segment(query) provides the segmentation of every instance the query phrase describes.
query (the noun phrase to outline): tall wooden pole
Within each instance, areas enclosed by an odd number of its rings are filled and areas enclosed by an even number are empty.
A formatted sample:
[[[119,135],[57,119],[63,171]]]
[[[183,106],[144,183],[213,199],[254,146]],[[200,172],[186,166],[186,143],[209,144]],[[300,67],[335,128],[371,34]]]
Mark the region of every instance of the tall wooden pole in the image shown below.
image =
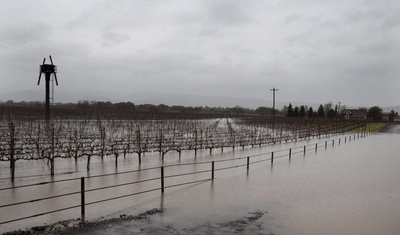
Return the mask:
[[[50,119],[50,80],[51,74],[50,72],[46,72],[45,75],[45,84],[46,82],[45,89],[45,98],[46,116],[46,121],[49,121]]]
[[[279,90],[280,89],[276,89],[275,87],[269,90],[273,91],[273,118],[275,118],[275,92]]]

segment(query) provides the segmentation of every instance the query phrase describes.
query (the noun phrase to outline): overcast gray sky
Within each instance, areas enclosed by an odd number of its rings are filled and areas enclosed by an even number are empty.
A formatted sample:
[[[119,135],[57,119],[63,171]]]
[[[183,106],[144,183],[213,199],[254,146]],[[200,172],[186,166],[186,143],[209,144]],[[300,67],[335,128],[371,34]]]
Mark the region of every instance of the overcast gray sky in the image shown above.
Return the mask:
[[[16,100],[38,100],[35,96],[30,97],[31,92],[43,94],[44,83],[36,87],[39,66],[44,58],[51,54],[58,69],[59,86],[55,90],[56,94],[64,94],[62,101],[82,99],[81,94],[108,97],[115,101],[135,101],[138,95],[144,97],[159,94],[175,94],[184,100],[186,95],[250,98],[272,101],[271,88],[278,87],[277,100],[287,102],[341,103],[350,106],[392,106],[400,104],[400,0],[286,0],[278,1],[244,0],[168,1],[134,0],[118,1],[103,0],[89,1],[0,0],[0,100],[4,101],[11,97]]]

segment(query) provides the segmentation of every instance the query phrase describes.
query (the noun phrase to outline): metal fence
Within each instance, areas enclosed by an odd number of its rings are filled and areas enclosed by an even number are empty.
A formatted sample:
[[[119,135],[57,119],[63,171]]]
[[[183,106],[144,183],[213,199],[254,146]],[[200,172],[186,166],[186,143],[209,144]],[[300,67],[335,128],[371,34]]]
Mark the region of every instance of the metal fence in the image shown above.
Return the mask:
[[[42,182],[11,187],[0,188],[0,193],[4,195],[4,192],[23,188],[36,187],[44,185],[53,185],[71,181],[80,184],[80,190],[77,190],[65,193],[35,198],[36,199],[18,201],[18,202],[0,205],[0,210],[4,213],[6,209],[12,210],[14,207],[42,201],[46,201],[57,198],[63,198],[73,196],[80,197],[80,201],[75,204],[57,209],[26,215],[16,218],[11,218],[0,222],[0,225],[6,224],[31,218],[73,209],[80,208],[80,218],[82,223],[85,222],[85,217],[87,206],[106,202],[142,194],[158,191],[162,194],[167,189],[192,184],[214,180],[217,172],[241,167],[246,168],[248,172],[251,165],[267,162],[273,164],[274,160],[281,158],[287,158],[291,160],[292,156],[300,154],[305,157],[307,152],[316,151],[322,148],[326,149],[331,147],[370,135],[369,131],[360,133],[316,143],[302,146],[275,151],[267,152],[238,158],[192,163],[166,165],[159,167],[154,167],[137,170],[106,174],[92,176]],[[158,172],[156,177],[152,177],[130,182],[115,184],[101,187],[89,188],[85,183],[90,180],[96,178],[104,178],[109,176],[113,176],[147,171],[154,171]],[[140,191],[130,192],[126,194],[100,199],[94,200],[87,202],[87,194],[93,192],[101,192],[105,190],[131,186],[136,184],[149,184],[150,188]],[[166,174],[166,169],[173,167],[178,167],[193,166],[196,165],[202,165],[202,169],[195,171],[190,171],[177,174]],[[198,179],[185,181],[185,176],[201,175]],[[181,182],[172,182],[171,178],[180,178]],[[229,164],[224,164],[224,162],[229,162]]]

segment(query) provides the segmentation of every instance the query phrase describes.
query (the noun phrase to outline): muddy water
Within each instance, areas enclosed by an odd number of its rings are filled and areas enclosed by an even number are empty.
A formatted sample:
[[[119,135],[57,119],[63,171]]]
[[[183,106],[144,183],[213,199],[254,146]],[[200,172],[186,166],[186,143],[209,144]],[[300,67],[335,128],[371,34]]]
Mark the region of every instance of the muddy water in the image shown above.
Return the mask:
[[[344,142],[343,137],[340,145],[336,142],[335,147],[319,148],[317,152],[308,150],[304,157],[302,153],[294,154],[290,162],[287,157],[276,159],[272,166],[269,160],[251,166],[249,171],[244,167],[221,171],[216,171],[214,180],[192,185],[166,189],[163,198],[159,191],[89,206],[87,208],[87,218],[92,219],[107,215],[133,214],[161,206],[167,210],[162,215],[153,217],[153,223],[167,223],[179,228],[190,228],[208,222],[222,222],[246,216],[248,212],[260,211],[266,212],[262,218],[264,230],[279,234],[399,234],[400,224],[396,221],[400,220],[400,160],[398,156],[400,135],[381,134]],[[172,152],[167,154],[164,164],[239,158],[254,154],[297,147],[327,140],[326,138],[258,148],[247,148],[243,150],[214,150],[211,156],[207,151],[200,152],[195,159],[192,153],[184,153],[180,159]],[[38,186],[33,188],[1,192],[0,202],[4,204],[43,195],[53,195],[69,191],[79,191],[80,185],[78,181],[59,183],[55,186]],[[22,207],[0,209],[0,221],[29,213],[34,213],[43,207],[50,210],[80,203],[78,195]],[[136,155],[125,158],[120,158],[116,169],[112,158],[92,161],[90,175],[138,169]],[[79,208],[1,226],[0,232],[52,222],[62,219],[81,217]],[[87,179],[87,187],[91,188],[159,176],[158,170],[107,177]],[[56,162],[58,176],[54,179],[88,176],[84,159],[77,162],[65,160]],[[100,200],[112,196],[159,187],[159,181],[148,184],[140,184],[128,188],[105,190],[101,192],[93,192],[87,195],[87,201]],[[22,162],[18,164],[17,175],[46,174],[47,170],[41,162]],[[166,175],[210,168],[209,164],[182,167],[166,168]],[[147,154],[141,168],[161,165],[158,154]],[[47,176],[19,178],[15,185],[49,180]],[[210,177],[208,173],[189,177],[187,180],[196,180]],[[238,162],[216,163],[216,168],[237,164]],[[3,164],[1,168],[2,179],[7,177],[7,167]],[[180,180],[172,178],[165,181],[167,186],[178,182]],[[1,188],[9,186],[8,180],[1,180]],[[245,159],[240,159],[241,163],[245,163]]]
[[[164,203],[175,209],[172,216],[165,215],[165,221],[183,226],[193,226],[192,221],[218,221],[222,219],[233,219],[250,211],[260,210],[268,213],[263,216],[265,231],[270,231],[274,234],[400,234],[400,226],[398,222],[400,218],[400,164],[399,151],[400,135],[376,135],[360,140],[316,153],[309,153],[304,157],[300,156],[292,159],[290,163],[285,159],[274,162],[272,167],[260,166],[250,170],[248,175],[223,176],[215,180],[213,184],[205,184],[195,188],[187,190],[187,195],[179,194],[167,194],[164,199]]]

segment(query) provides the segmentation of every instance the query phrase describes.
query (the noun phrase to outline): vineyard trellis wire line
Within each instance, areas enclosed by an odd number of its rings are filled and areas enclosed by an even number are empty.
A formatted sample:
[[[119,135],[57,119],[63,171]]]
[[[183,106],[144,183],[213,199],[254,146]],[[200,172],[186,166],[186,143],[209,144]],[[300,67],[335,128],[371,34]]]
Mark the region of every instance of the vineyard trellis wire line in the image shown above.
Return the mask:
[[[9,118],[11,119],[0,120],[0,161],[8,161],[11,169],[11,180],[15,180],[15,162],[21,160],[45,160],[49,166],[51,176],[55,174],[55,159],[60,158],[87,159],[87,170],[90,170],[90,161],[92,157],[99,157],[110,156],[115,158],[115,163],[117,167],[119,157],[129,154],[137,154],[139,165],[142,160],[142,154],[150,152],[159,152],[163,159],[169,151],[177,151],[180,155],[183,150],[194,150],[196,156],[197,150],[216,149],[232,148],[250,146],[258,146],[339,133],[360,129],[366,127],[364,122],[311,119],[307,120],[274,119],[240,118],[198,119],[132,120],[54,120],[50,123],[40,120],[21,120]]]

